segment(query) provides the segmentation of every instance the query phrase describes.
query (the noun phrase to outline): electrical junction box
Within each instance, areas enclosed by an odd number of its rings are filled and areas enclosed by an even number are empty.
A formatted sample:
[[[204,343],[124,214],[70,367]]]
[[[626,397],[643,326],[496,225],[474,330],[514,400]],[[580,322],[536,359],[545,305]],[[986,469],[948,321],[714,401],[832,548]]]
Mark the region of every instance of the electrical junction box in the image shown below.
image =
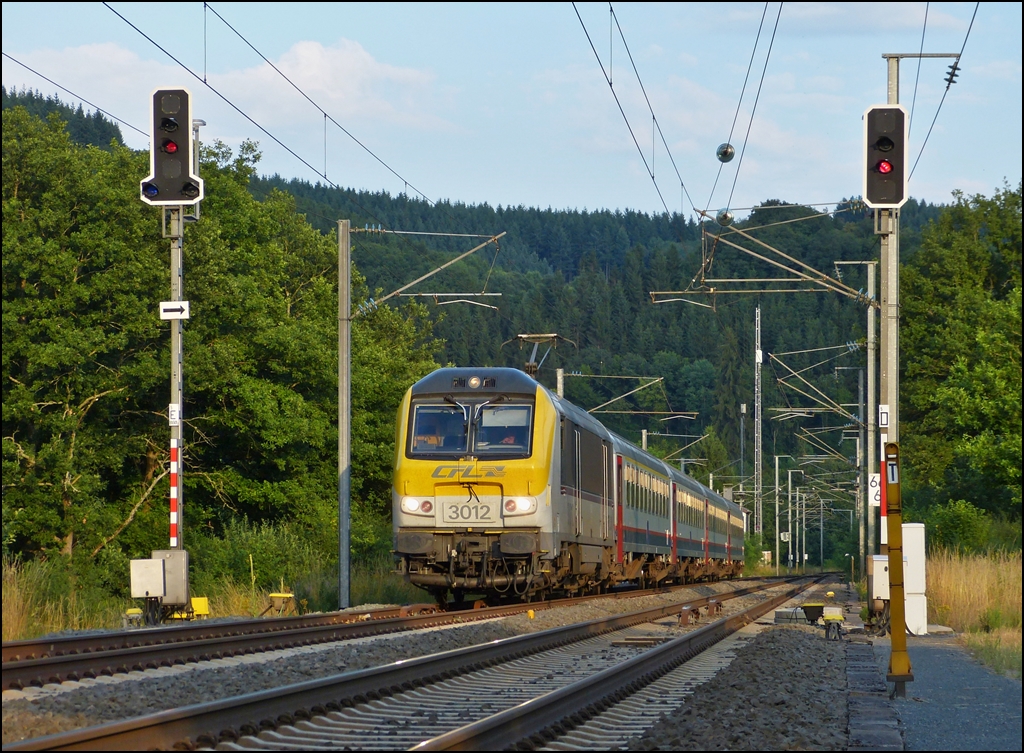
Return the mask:
[[[190,604],[189,593],[189,581],[188,577],[189,563],[188,551],[183,550],[157,550],[152,552],[152,558],[164,562],[165,586],[165,593],[161,603],[170,606],[186,606]]]
[[[920,523],[908,523],[902,525],[903,537],[903,549],[906,561],[905,572],[905,586],[906,622],[908,630],[915,635],[927,635],[926,559],[925,536],[925,525]]]
[[[130,561],[131,593],[131,598],[163,598],[165,594],[165,580],[164,559],[134,559]]]
[[[927,610],[927,597],[923,594],[905,594],[905,619],[907,628],[914,636],[922,636],[928,634]]]
[[[890,597],[889,564],[889,560],[888,555],[872,555],[873,565],[871,576],[869,579],[870,598],[874,600],[883,600],[888,601]],[[906,572],[907,560],[904,556],[904,572]]]
[[[907,565],[905,569],[905,591],[907,595],[923,595],[926,591],[926,562],[925,539],[925,525],[920,523],[910,523],[902,525],[903,537],[903,551]]]

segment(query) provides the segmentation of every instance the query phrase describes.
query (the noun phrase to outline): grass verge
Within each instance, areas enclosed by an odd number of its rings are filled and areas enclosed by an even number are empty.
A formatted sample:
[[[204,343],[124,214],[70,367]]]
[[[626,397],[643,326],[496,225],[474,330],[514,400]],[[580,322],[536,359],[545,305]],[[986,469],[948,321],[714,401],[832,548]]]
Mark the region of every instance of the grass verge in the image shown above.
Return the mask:
[[[939,550],[929,555],[926,568],[929,612],[929,621],[950,626],[960,634],[959,639],[975,657],[996,671],[1018,678],[1022,675],[1022,552],[963,553],[959,551]]]
[[[124,610],[132,605],[130,600],[116,598],[96,588],[85,587],[59,563],[40,561],[21,562],[4,557],[2,565],[2,641],[19,640],[68,630],[109,629],[120,627]]]
[[[2,641],[22,640],[65,631],[120,628],[125,610],[142,604],[134,600],[112,596],[100,589],[86,587],[60,563],[37,561],[22,562],[4,557],[3,561],[2,602]],[[193,595],[209,596],[211,617],[255,617],[270,604],[269,594],[284,589],[294,591],[299,611],[332,611],[338,606],[338,575],[337,566],[311,570],[290,585],[282,579],[277,587],[268,588],[258,583],[254,575],[248,583],[240,583],[230,575],[213,578],[203,575],[193,578]],[[425,592],[408,584],[396,573],[389,553],[353,562],[350,577],[351,603],[355,606],[367,604],[405,604],[430,601]]]

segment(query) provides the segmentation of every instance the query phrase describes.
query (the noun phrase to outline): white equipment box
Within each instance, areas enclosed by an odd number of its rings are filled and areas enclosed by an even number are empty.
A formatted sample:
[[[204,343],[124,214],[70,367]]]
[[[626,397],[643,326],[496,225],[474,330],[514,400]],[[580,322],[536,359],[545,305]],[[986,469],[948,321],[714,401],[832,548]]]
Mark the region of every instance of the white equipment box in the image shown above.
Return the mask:
[[[163,598],[165,594],[165,583],[164,560],[160,559],[134,559],[130,561],[131,593],[131,598]]]
[[[924,524],[910,523],[903,524],[904,580],[906,624],[908,630],[914,635],[927,635],[927,623],[925,528]],[[888,555],[872,555],[872,574],[869,578],[870,598],[874,600],[890,600],[889,587]]]

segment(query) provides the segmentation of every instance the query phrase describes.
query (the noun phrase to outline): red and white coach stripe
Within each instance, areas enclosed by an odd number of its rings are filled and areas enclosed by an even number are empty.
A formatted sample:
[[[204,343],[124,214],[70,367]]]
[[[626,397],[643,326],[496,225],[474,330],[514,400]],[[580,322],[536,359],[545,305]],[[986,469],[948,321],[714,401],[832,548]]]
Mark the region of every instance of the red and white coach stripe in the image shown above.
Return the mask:
[[[178,541],[178,511],[179,489],[179,453],[178,440],[172,438],[170,449],[170,548],[176,548]]]

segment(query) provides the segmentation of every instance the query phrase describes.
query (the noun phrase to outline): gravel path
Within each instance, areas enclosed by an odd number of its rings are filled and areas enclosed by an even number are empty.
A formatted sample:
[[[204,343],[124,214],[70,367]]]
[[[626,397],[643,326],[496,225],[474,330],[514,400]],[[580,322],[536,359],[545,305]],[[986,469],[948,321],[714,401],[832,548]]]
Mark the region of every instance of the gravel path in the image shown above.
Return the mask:
[[[846,660],[844,643],[826,641],[820,628],[797,626],[768,627],[737,652],[736,660],[706,683],[683,705],[666,715],[641,737],[631,739],[628,743],[629,750],[840,750],[846,748],[847,734]]]
[[[906,685],[906,699],[898,700],[896,706],[904,728],[907,750],[1022,750],[1022,681],[997,675],[974,660],[952,637],[923,637],[908,637],[908,648],[915,679]],[[875,639],[875,655],[883,672],[889,664],[890,640]]]
[[[327,676],[597,618],[734,590],[729,584],[719,583],[697,586],[668,594],[628,599],[611,599],[587,602],[576,606],[539,611],[532,620],[525,614],[487,622],[459,625],[193,664],[50,687],[20,695],[5,690],[2,711],[2,740],[6,743],[261,690]],[[726,613],[741,608],[737,602],[765,598],[760,594],[724,602]]]

